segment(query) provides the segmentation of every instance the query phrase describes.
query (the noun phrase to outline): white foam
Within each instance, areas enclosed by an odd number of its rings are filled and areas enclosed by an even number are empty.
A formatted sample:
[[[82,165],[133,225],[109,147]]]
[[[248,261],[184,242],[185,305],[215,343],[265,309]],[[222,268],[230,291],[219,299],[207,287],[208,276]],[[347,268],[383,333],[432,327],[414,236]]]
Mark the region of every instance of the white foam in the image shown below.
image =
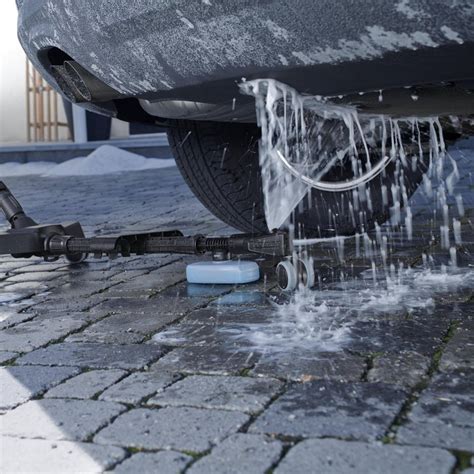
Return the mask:
[[[95,150],[87,156],[72,159],[59,164],[48,162],[27,163],[23,164],[19,163],[6,163],[0,165],[0,177],[12,176],[39,175],[46,177],[75,176],[89,176],[156,169],[166,168],[175,166],[175,161],[172,159],[165,159],[147,158],[110,145],[103,145]]]

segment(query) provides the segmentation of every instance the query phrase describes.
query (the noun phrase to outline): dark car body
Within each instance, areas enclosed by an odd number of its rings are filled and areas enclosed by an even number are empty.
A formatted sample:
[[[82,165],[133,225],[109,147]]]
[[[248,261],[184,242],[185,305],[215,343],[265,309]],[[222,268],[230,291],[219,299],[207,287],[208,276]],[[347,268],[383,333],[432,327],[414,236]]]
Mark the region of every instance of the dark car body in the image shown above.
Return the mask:
[[[303,92],[334,97],[336,101],[349,102],[376,113],[382,112],[393,115],[471,114],[474,110],[474,1],[469,0],[124,0],[19,0],[19,38],[30,59],[46,78],[71,99],[83,103],[87,108],[128,120],[146,121],[170,118],[185,118],[224,121],[254,121],[253,100],[240,94],[237,83],[244,79],[273,77]],[[100,92],[83,97],[71,91],[71,82],[53,74],[52,66],[61,66],[72,60]],[[377,100],[380,89],[384,89],[384,102]],[[412,100],[414,89],[419,100]],[[100,93],[102,87],[109,93]]]

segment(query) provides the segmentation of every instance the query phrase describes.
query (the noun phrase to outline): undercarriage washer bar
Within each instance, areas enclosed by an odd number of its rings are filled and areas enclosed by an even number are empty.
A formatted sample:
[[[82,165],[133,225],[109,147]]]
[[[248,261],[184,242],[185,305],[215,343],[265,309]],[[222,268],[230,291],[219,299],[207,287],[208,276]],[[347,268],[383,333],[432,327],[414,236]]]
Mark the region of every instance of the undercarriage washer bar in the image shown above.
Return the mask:
[[[197,254],[210,253],[224,255],[226,259],[236,255],[253,254],[277,257],[284,257],[290,254],[289,238],[285,232],[277,232],[262,235],[238,234],[222,237],[207,237],[203,235],[185,236],[179,231],[175,230],[86,238],[79,222],[40,225],[26,215],[23,209],[4,183],[0,181],[0,207],[12,228],[0,234],[0,254],[10,254],[16,257],[40,256],[49,261],[63,255],[73,262],[79,262],[85,254],[93,254],[97,257],[104,255],[111,257],[149,254],[158,253]]]

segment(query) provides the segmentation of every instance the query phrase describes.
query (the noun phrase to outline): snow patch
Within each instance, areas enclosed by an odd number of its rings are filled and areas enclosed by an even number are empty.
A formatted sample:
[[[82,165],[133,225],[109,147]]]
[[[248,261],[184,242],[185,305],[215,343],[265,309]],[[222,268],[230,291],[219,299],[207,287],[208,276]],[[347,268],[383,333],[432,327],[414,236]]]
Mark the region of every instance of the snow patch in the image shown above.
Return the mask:
[[[402,49],[410,49],[417,50],[420,46],[433,47],[439,46],[431,37],[428,33],[421,31],[417,31],[410,33],[400,33],[393,31],[387,30],[380,26],[375,25],[366,28],[368,34],[362,34],[359,40],[350,40],[342,39],[338,41],[338,48],[331,47],[319,48],[307,51],[293,51],[292,55],[301,61],[304,65],[323,64],[345,61],[353,61],[359,59],[370,59],[380,57],[387,51],[398,51]]]
[[[88,156],[75,158],[59,164],[48,162],[24,163],[10,163],[0,164],[0,177],[12,176],[39,175],[46,177],[67,176],[86,176],[101,175],[126,172],[166,168],[175,166],[175,161],[172,159],[162,159],[148,158],[108,145],[103,145],[95,150]]]
[[[459,44],[463,44],[464,40],[459,36],[459,34],[447,26],[445,25],[440,28],[445,37],[449,40],[455,41]]]
[[[397,3],[395,7],[398,12],[406,16],[409,20],[426,18],[430,16],[426,13],[420,10],[413,8],[410,4],[410,0],[402,0]]]
[[[284,28],[280,26],[274,22],[270,20],[265,20],[264,24],[277,40],[281,40],[288,41],[290,36],[290,33]]]
[[[280,61],[282,65],[287,66],[289,65],[289,62],[287,58],[281,54],[278,54],[279,61]]]

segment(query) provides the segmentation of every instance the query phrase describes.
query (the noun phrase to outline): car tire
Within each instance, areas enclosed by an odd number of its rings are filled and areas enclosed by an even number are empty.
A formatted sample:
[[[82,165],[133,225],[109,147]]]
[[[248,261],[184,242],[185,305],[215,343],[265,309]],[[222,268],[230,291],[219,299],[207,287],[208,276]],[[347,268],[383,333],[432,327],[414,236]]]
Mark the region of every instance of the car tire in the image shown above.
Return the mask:
[[[167,132],[171,148],[181,174],[195,195],[209,211],[226,223],[243,232],[258,233],[268,232],[264,212],[263,199],[258,153],[259,128],[253,124],[204,122],[179,120],[173,122]],[[375,224],[385,222],[390,215],[390,209],[393,205],[392,185],[403,183],[408,198],[415,191],[428,167],[428,157],[423,161],[419,161],[416,170],[402,168],[400,160],[391,162],[380,175],[367,184],[369,199],[359,199],[359,208],[349,213],[349,203],[353,202],[353,191],[337,192],[320,191],[312,189],[310,195],[302,200],[295,211],[295,220],[305,237],[330,237],[336,235],[350,235],[373,228]]]

